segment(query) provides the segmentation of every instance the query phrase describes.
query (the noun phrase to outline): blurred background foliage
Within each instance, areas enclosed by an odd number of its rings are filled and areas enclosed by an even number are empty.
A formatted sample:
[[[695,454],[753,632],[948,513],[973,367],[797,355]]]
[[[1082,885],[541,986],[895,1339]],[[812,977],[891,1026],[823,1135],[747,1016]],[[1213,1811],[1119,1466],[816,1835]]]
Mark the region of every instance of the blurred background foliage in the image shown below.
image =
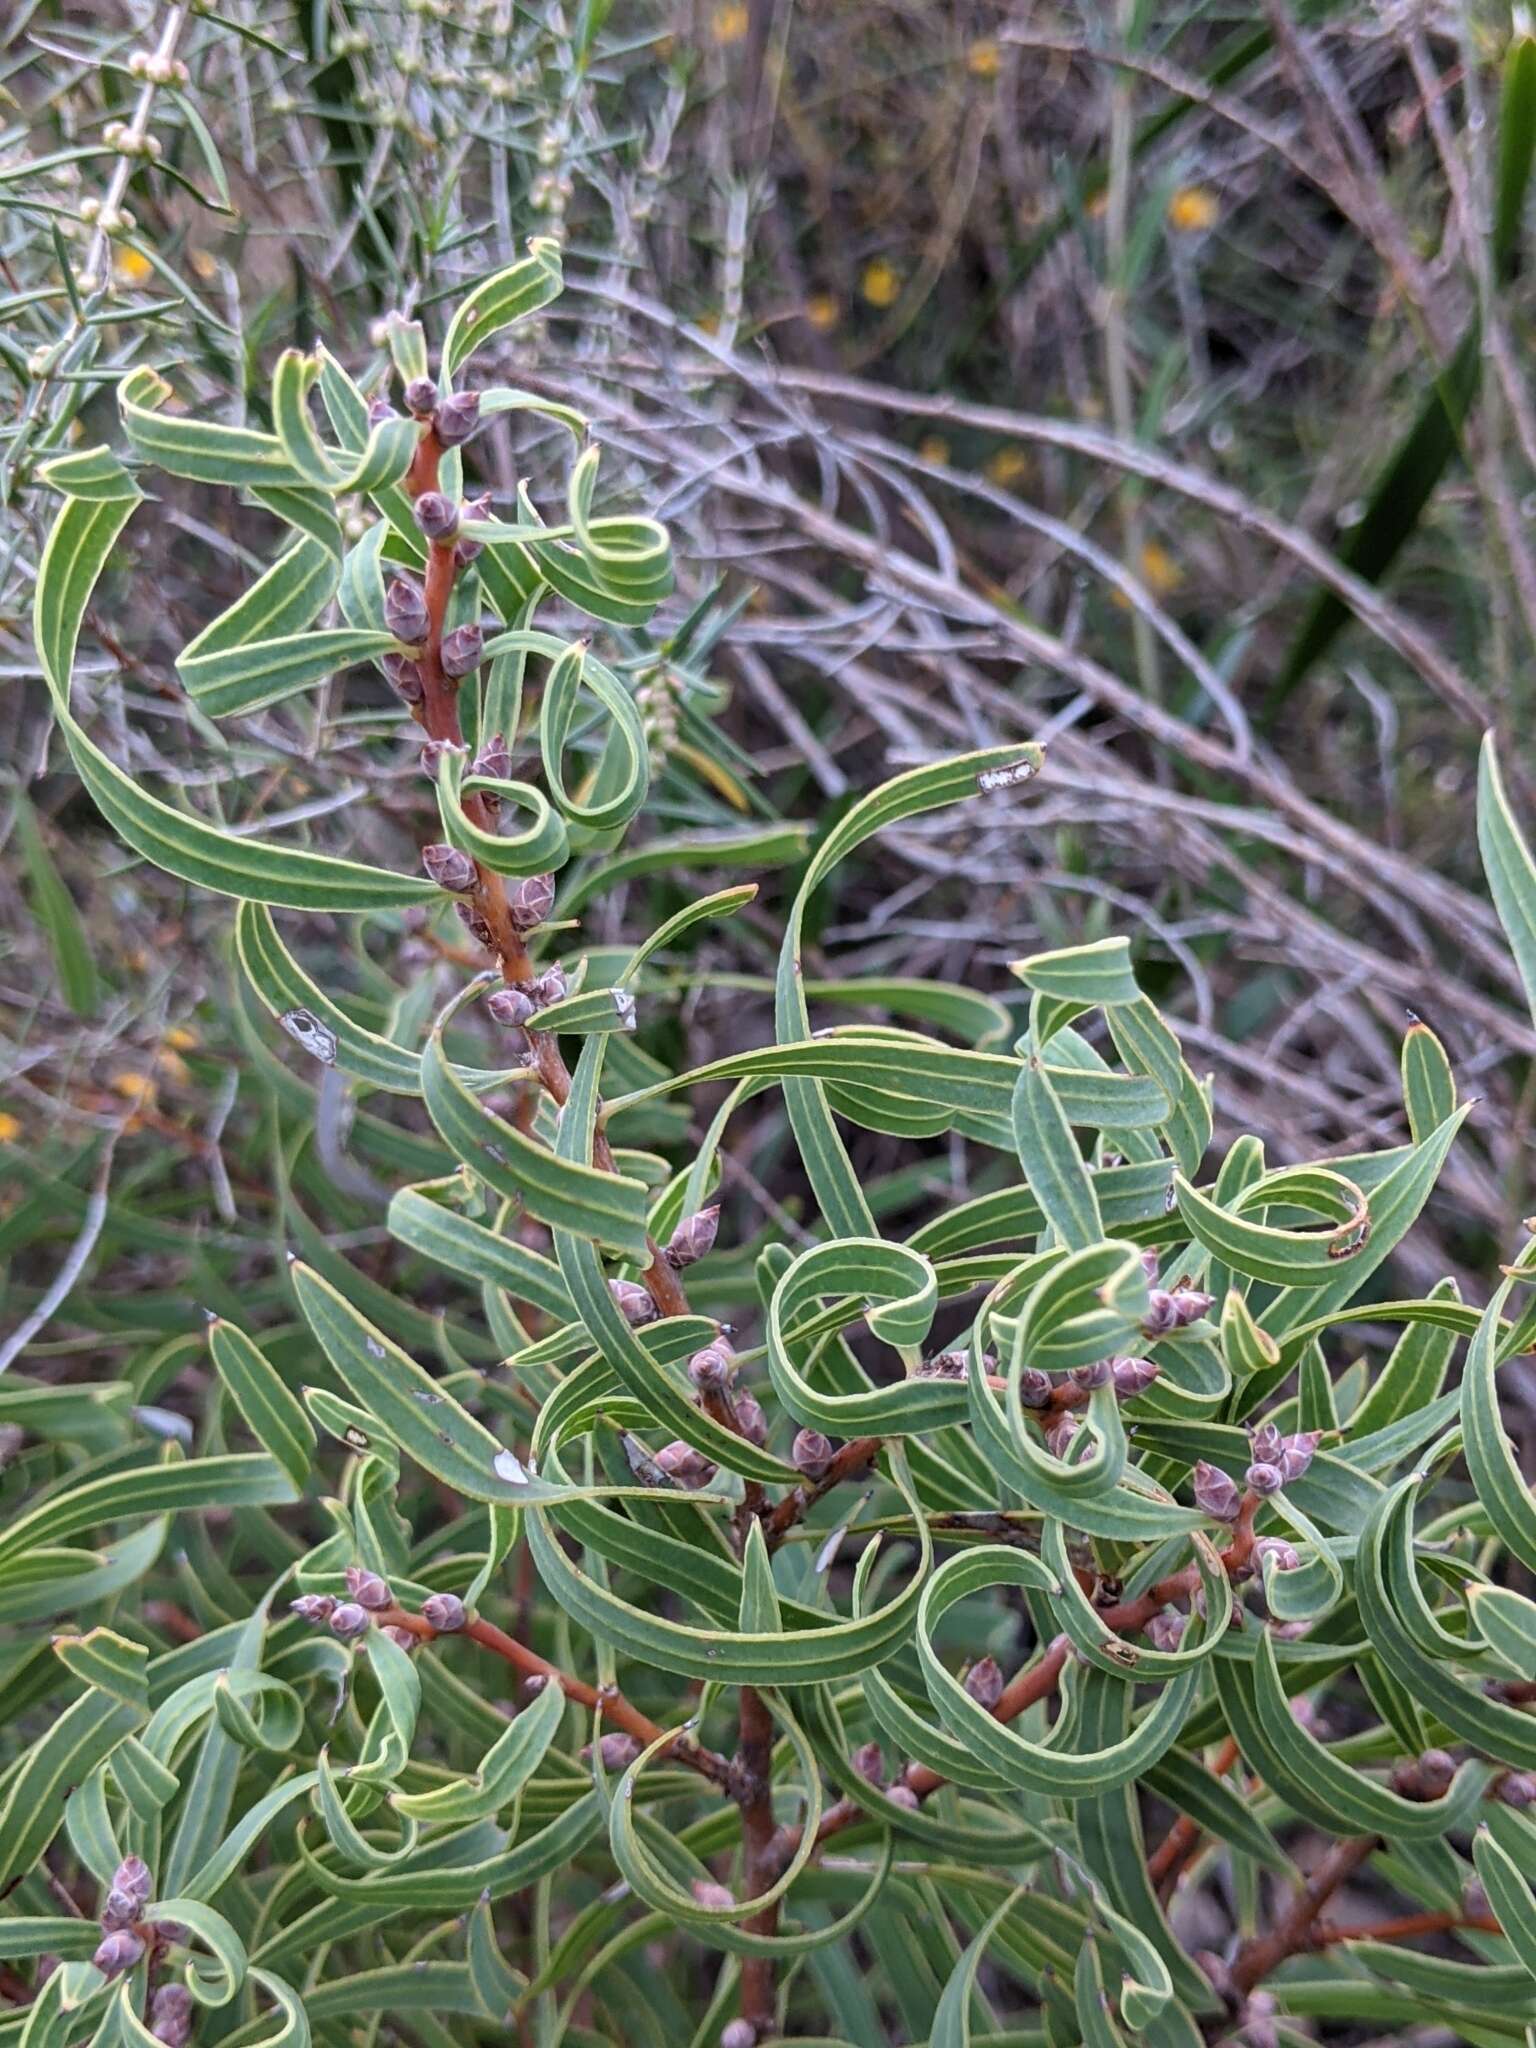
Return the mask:
[[[1477,735],[1498,726],[1518,809],[1536,783],[1526,734],[1536,638],[1536,418],[1527,366],[1535,297],[1522,236],[1536,119],[1536,48],[1504,5],[868,0],[618,0],[616,5],[470,0],[11,0],[0,62],[0,1107],[7,1326],[32,1355],[126,1346],[144,1392],[169,1383],[199,1306],[286,1314],[281,1247],[319,1226],[381,1292],[404,1286],[382,1202],[430,1153],[410,1106],[366,1107],[261,1045],[229,971],[227,910],[138,865],[103,830],[50,729],[26,620],[50,501],[35,474],[51,452],[113,436],[112,385],[135,363],[157,366],[203,416],[257,422],[275,354],[320,338],[366,379],[391,308],[422,317],[541,233],[562,241],[568,294],[486,369],[578,406],[596,422],[607,489],[649,502],[675,531],[681,590],[650,639],[623,646],[663,773],[650,836],[826,818],[887,773],[958,748],[1026,736],[1050,743],[1051,772],[1026,810],[914,822],[844,870],[813,931],[817,972],[933,976],[1008,1000],[1007,958],[1135,926],[1141,976],[1217,1083],[1218,1139],[1253,1128],[1276,1161],[1399,1141],[1398,1045],[1408,1011],[1434,1025],[1479,1107],[1403,1269],[1407,1286],[1483,1267],[1528,1205],[1536,1045],[1478,873],[1471,824]],[[430,823],[412,746],[370,674],[213,729],[178,688],[171,657],[245,582],[271,523],[182,484],[134,526],[91,614],[78,694],[105,745],[197,813],[409,864]],[[343,934],[316,920],[307,957],[370,1022],[419,1013],[455,967],[446,929],[408,918]],[[748,915],[698,942],[683,1019],[691,1063],[763,1037],[778,891],[789,865]],[[729,1164],[736,1243],[796,1236],[802,1192],[770,1103]],[[583,906],[587,943],[651,928],[684,894],[658,866]],[[900,1140],[860,1133],[861,1165],[885,1214],[932,1192]],[[556,445],[502,420],[476,451],[500,502]]]

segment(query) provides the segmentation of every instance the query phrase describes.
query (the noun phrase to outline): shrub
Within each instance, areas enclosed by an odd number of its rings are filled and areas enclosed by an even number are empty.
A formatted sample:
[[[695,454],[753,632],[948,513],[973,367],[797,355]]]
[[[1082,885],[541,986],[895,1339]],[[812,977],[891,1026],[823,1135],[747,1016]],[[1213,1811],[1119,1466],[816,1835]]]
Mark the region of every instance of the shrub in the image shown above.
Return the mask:
[[[1043,756],[1021,744],[912,768],[824,828],[782,918],[772,1039],[678,1072],[660,1059],[661,963],[754,896],[751,882],[699,895],[624,947],[577,946],[579,913],[641,871],[791,859],[795,833],[620,842],[643,812],[657,711],[707,620],[641,637],[670,584],[668,537],[653,519],[599,508],[595,451],[574,457],[562,518],[465,486],[479,424],[540,400],[464,381],[478,347],[558,291],[557,252],[540,243],[458,304],[433,367],[422,327],[398,318],[362,389],[329,349],[280,357],[266,431],[195,418],[143,367],[120,384],[133,471],[105,447],[60,457],[46,474],[63,499],[36,582],[36,637],[60,733],[94,802],[126,846],[197,889],[235,898],[234,940],[281,1178],[303,1188],[333,1082],[425,1112],[356,1117],[370,1170],[390,1174],[389,1229],[421,1291],[383,1286],[292,1203],[291,1319],[251,1330],[223,1280],[204,1346],[173,1341],[123,1380],[47,1370],[0,1386],[9,1455],[0,1561],[6,1775],[0,1785],[0,2028],[20,2042],[300,2043],[397,2027],[428,2042],[516,2030],[526,2042],[823,2040],[1267,2042],[1311,2024],[1518,2039],[1536,2012],[1536,1608],[1515,1583],[1536,1567],[1536,1511],[1500,1421],[1498,1369],[1536,1344],[1518,1259],[1481,1310],[1448,1283],[1415,1301],[1379,1293],[1466,1115],[1438,1040],[1416,1023],[1402,1046],[1408,1144],[1278,1169],[1245,1137],[1210,1172],[1211,1102],[1116,936],[1019,960],[1028,1030],[989,996],[940,984],[804,984],[801,937],[823,880],[883,829],[945,805],[1021,806]],[[247,713],[368,662],[420,728],[439,831],[409,875],[237,830],[153,793],[97,744],[70,701],[75,651],[92,593],[153,472],[247,493],[288,529],[273,565],[182,650],[180,677],[205,719]],[[742,1255],[718,1198],[735,1121],[765,1092],[779,1098],[818,1228]],[[1490,884],[1528,989],[1536,989],[1536,875],[1488,747],[1478,821]],[[844,1142],[849,1126],[924,1146],[925,1221],[893,1239]],[[348,987],[333,931],[272,912],[351,918],[417,982]],[[911,1021],[812,1026],[810,1004],[839,999]],[[939,1140],[976,1156],[982,1191],[952,1199]],[[589,617],[606,650],[535,622],[550,602]],[[1385,1361],[1336,1367],[1341,1346],[1387,1332]],[[1343,1894],[1368,1864],[1376,1877],[1364,1925]]]

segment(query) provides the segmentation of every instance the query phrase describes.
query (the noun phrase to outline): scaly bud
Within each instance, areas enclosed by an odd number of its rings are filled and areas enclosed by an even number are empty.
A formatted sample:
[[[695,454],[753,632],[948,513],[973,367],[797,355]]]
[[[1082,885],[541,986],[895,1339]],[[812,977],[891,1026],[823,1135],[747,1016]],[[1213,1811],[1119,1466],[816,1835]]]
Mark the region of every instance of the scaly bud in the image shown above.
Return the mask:
[[[460,680],[479,667],[483,658],[483,637],[481,628],[476,622],[460,626],[446,635],[441,643],[440,658],[444,674],[452,680]]]
[[[1046,1433],[1046,1445],[1052,1455],[1059,1459],[1065,1458],[1078,1429],[1077,1419],[1071,1412],[1063,1412],[1053,1423]]]
[[[920,1362],[918,1376],[924,1378],[947,1380],[962,1380],[967,1376],[967,1354],[961,1349],[950,1349],[933,1354]]]
[[[1283,1454],[1284,1440],[1278,1426],[1269,1420],[1256,1426],[1250,1433],[1251,1455],[1254,1461],[1279,1465]]]
[[[798,1431],[791,1447],[791,1462],[805,1477],[814,1481],[823,1477],[832,1462],[834,1451],[832,1443],[823,1432],[809,1427]]]
[[[415,499],[413,507],[413,517],[422,535],[431,543],[438,544],[451,540],[458,531],[460,515],[457,503],[445,494],[437,491],[427,491]]]
[[[330,1626],[333,1633],[343,1640],[353,1639],[365,1634],[370,1625],[370,1616],[366,1609],[356,1602],[345,1602],[337,1605],[330,1616]]]
[[[714,1881],[696,1878],[691,1885],[692,1894],[698,1906],[709,1911],[723,1911],[731,1909],[736,1903],[734,1895],[728,1888]]]
[[[452,1633],[463,1631],[469,1618],[462,1598],[452,1593],[440,1592],[429,1595],[423,1602],[421,1612],[423,1619],[438,1633]]]
[[[393,1605],[393,1595],[387,1583],[379,1574],[358,1566],[349,1566],[345,1573],[346,1587],[353,1600],[365,1609],[375,1611]]]
[[[736,1365],[733,1352],[725,1339],[721,1336],[699,1350],[689,1359],[687,1369],[690,1382],[701,1391],[713,1391],[728,1385],[735,1373]]]
[[[405,386],[404,397],[405,403],[410,412],[419,417],[430,415],[437,405],[438,393],[436,383],[430,377],[418,377],[410,380]]]
[[[410,1629],[394,1624],[383,1624],[377,1633],[387,1638],[399,1648],[408,1654],[414,1653],[420,1646],[420,1640]]]
[[[111,1977],[132,1970],[144,1956],[145,1941],[128,1928],[120,1928],[107,1933],[93,1953],[92,1962],[105,1976]]]
[[[290,1602],[290,1611],[303,1620],[313,1625],[322,1625],[328,1621],[338,1603],[333,1596],[322,1594],[304,1594]]]
[[[1198,1320],[1212,1304],[1214,1297],[1188,1287],[1169,1290],[1154,1288],[1149,1291],[1148,1307],[1140,1326],[1146,1334],[1153,1336],[1165,1335]]]
[[[434,424],[438,439],[444,447],[457,447],[468,441],[478,429],[481,401],[479,392],[457,394],[442,402],[436,409]]]
[[[1313,1461],[1322,1433],[1318,1431],[1299,1432],[1283,1439],[1281,1465],[1285,1483],[1289,1484],[1305,1475]]]
[[[486,919],[469,904],[457,901],[454,905],[455,912],[470,934],[481,945],[490,948],[493,944],[493,935]]]
[[[903,1783],[898,1783],[890,1789],[887,1796],[892,1804],[906,1811],[916,1811],[920,1803],[918,1796],[912,1788]]]
[[[487,492],[478,498],[466,501],[461,510],[461,522],[473,523],[492,519],[491,495]],[[461,533],[455,548],[455,564],[460,567],[469,566],[483,551],[484,543]]]
[[[545,970],[532,984],[529,991],[537,1008],[543,1008],[564,998],[568,991],[568,980],[563,968],[556,964]]]
[[[153,1995],[150,2011],[150,2032],[166,2048],[185,2048],[191,2036],[194,2007],[190,1993],[183,1984],[169,1983],[158,1988]]]
[[[1139,1253],[1144,1274],[1150,1286],[1157,1282],[1160,1266],[1160,1254],[1155,1247],[1143,1247]]]
[[[530,931],[544,922],[553,906],[556,892],[554,874],[547,873],[519,878],[509,883],[506,893],[509,913],[514,926],[520,931]]]
[[[471,763],[472,775],[504,779],[510,774],[511,756],[504,735],[497,733],[490,736],[483,744]]]
[[[423,700],[424,687],[418,663],[403,655],[388,653],[381,658],[381,667],[395,691],[406,704],[414,706]]]
[[[427,639],[430,628],[430,617],[423,594],[419,587],[406,576],[394,577],[386,588],[383,613],[385,627],[396,639],[409,646],[420,646]]]
[[[1418,1770],[1424,1798],[1435,1799],[1443,1796],[1456,1774],[1456,1760],[1444,1749],[1432,1749],[1423,1753],[1418,1760]]]
[[[1279,1491],[1284,1483],[1284,1475],[1279,1466],[1260,1461],[1249,1465],[1245,1473],[1245,1481],[1250,1490],[1262,1497],[1267,1497]]]
[[[367,410],[368,426],[373,427],[399,418],[400,416],[386,398],[377,397],[370,401]]]
[[[1113,1383],[1117,1397],[1122,1400],[1133,1399],[1144,1393],[1159,1378],[1160,1368],[1153,1360],[1143,1357],[1122,1357],[1112,1361]]]
[[[855,1769],[860,1777],[876,1788],[883,1786],[885,1773],[884,1759],[880,1744],[874,1740],[863,1744],[853,1753],[852,1760]]]
[[[104,1932],[132,1926],[142,1918],[143,1902],[114,1887],[109,1889],[98,1918]]]
[[[1004,1688],[1004,1678],[1001,1668],[993,1657],[987,1655],[971,1666],[963,1681],[964,1689],[969,1696],[989,1712],[997,1706]]]
[[[634,1737],[621,1731],[610,1731],[602,1735],[597,1748],[602,1763],[608,1771],[624,1771],[641,1754],[641,1745]],[[591,1756],[590,1744],[583,1752],[583,1756]]]
[[[449,891],[462,893],[473,889],[477,879],[475,863],[471,857],[458,848],[443,843],[432,843],[422,849],[423,867],[430,878],[440,887]]]
[[[1258,1538],[1254,1547],[1254,1555],[1261,1568],[1268,1561],[1276,1571],[1289,1571],[1299,1568],[1301,1558],[1295,1547],[1287,1539],[1271,1536]]]
[[[1495,1796],[1503,1803],[1518,1809],[1536,1804],[1536,1774],[1520,1771],[1508,1771],[1498,1779],[1495,1789]]]
[[[1235,1521],[1241,1509],[1241,1493],[1236,1484],[1225,1471],[1201,1459],[1195,1466],[1193,1477],[1193,1496],[1195,1505],[1204,1513],[1220,1521]]]
[[[1019,1398],[1022,1406],[1036,1410],[1043,1409],[1049,1405],[1052,1394],[1052,1382],[1046,1373],[1035,1368],[1024,1368],[1019,1377]]]
[[[687,1487],[696,1488],[705,1484],[715,1471],[714,1464],[693,1447],[680,1440],[675,1440],[660,1449],[655,1455],[655,1462],[668,1476]]]
[[[149,1903],[153,1893],[153,1878],[149,1867],[142,1857],[130,1854],[119,1863],[113,1874],[111,1889],[124,1895],[141,1909]]]
[[[693,1265],[713,1248],[717,1238],[720,1212],[719,1204],[712,1204],[682,1220],[664,1248],[664,1255],[673,1267],[680,1270]]]
[[[631,1326],[638,1327],[655,1320],[659,1312],[653,1299],[645,1287],[630,1280],[609,1280],[609,1289],[626,1320]]]
[[[761,1447],[766,1442],[767,1426],[763,1410],[757,1400],[751,1394],[741,1394],[735,1400],[735,1412],[739,1433],[748,1441]]]
[[[1187,1618],[1181,1614],[1163,1612],[1153,1617],[1146,1628],[1150,1645],[1158,1651],[1170,1653],[1178,1649],[1187,1627]]]
[[[487,1009],[497,1022],[508,1027],[524,1027],[534,1013],[534,1003],[524,990],[503,986],[494,991],[487,999]]]
[[[1112,1363],[1106,1358],[1072,1367],[1069,1376],[1076,1386],[1087,1391],[1094,1391],[1109,1384],[1113,1375]]]
[[[754,2048],[758,2038],[758,2029],[752,2021],[739,2017],[726,2024],[719,2037],[719,2048]]]

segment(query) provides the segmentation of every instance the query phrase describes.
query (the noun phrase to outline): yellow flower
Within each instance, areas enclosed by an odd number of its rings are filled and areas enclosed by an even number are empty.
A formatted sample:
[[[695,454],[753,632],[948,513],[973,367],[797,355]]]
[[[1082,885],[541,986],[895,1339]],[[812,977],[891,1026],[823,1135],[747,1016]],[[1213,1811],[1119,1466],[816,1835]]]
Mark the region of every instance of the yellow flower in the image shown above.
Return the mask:
[[[831,293],[823,292],[815,294],[807,300],[804,309],[804,316],[810,326],[818,332],[829,332],[837,325],[840,313],[838,302]]]
[[[1147,541],[1141,549],[1140,564],[1142,580],[1153,593],[1160,596],[1171,594],[1181,586],[1184,580],[1184,572],[1174,557],[1156,541]]]
[[[132,1070],[121,1070],[109,1077],[109,1087],[126,1100],[144,1106],[152,1102],[154,1097],[154,1083],[151,1076]]]
[[[1029,458],[1025,450],[1016,444],[1007,444],[994,452],[987,460],[984,466],[986,477],[995,484],[1005,487],[1021,482],[1028,474],[1030,466]]]
[[[136,249],[124,246],[119,248],[115,256],[114,269],[117,281],[130,286],[142,285],[153,274],[153,266],[148,258]]]
[[[983,38],[972,44],[967,53],[967,68],[972,75],[982,80],[992,80],[998,75],[1001,65],[1001,54],[997,40],[990,38]]]
[[[932,465],[944,465],[948,463],[951,451],[948,441],[942,436],[935,434],[925,435],[919,442],[916,451],[921,460]]]
[[[1167,212],[1170,225],[1177,231],[1183,233],[1205,232],[1214,226],[1219,216],[1219,208],[1215,195],[1206,188],[1193,186],[1179,188],[1169,200]]]
[[[23,1127],[21,1121],[10,1112],[0,1112],[0,1143],[7,1144],[15,1142],[22,1135]]]
[[[185,1052],[198,1046],[200,1042],[197,1032],[187,1027],[176,1026],[170,1028],[164,1035],[164,1045],[177,1052]]]
[[[885,258],[876,258],[866,265],[862,278],[861,287],[865,300],[874,307],[883,309],[891,306],[899,295],[902,281],[899,272]]]
[[[155,1055],[155,1066],[159,1074],[175,1083],[187,1083],[190,1079],[189,1069],[179,1053],[165,1045]]]
[[[736,43],[746,38],[750,24],[749,9],[744,0],[721,0],[712,13],[710,29],[713,40],[722,46]]]

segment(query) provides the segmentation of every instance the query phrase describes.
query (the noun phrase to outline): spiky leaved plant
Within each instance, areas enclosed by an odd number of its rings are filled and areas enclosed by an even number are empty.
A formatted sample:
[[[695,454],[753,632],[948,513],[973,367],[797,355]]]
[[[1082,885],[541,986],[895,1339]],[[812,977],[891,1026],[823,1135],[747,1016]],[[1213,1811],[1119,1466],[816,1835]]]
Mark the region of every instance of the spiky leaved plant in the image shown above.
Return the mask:
[[[141,465],[249,494],[292,530],[278,561],[181,655],[184,685],[205,714],[243,713],[373,659],[417,720],[441,823],[422,879],[247,835],[155,797],[95,743],[70,706],[74,651],[96,582],[142,493],[105,448],[52,465],[63,503],[38,576],[35,636],[59,731],[95,804],[129,847],[193,885],[235,897],[238,963],[251,993],[307,1057],[360,1093],[420,1099],[432,1130],[358,1118],[393,1191],[388,1224],[404,1255],[478,1289],[485,1319],[444,1321],[355,1268],[296,1206],[295,1329],[212,1321],[193,1454],[146,1433],[147,1403],[186,1360],[155,1358],[128,1385],[12,1377],[0,1397],[14,1440],[0,1550],[7,1771],[0,1792],[0,2034],[27,2047],[422,2039],[753,2044],[770,2038],[1183,2044],[1364,2027],[1516,2041],[1536,2014],[1536,1603],[1536,1510],[1500,1424],[1496,1369],[1536,1343],[1522,1256],[1487,1303],[1382,1300],[1372,1282],[1421,1209],[1463,1116],[1443,1051],[1420,1025],[1403,1045],[1409,1142],[1382,1152],[1272,1170],[1249,1138],[1208,1171],[1210,1103],[1117,938],[1021,960],[1028,1030],[990,998],[941,985],[818,986],[933,1028],[848,1023],[813,1033],[799,955],[806,906],[832,868],[882,828],[944,803],[1005,801],[1041,764],[1021,746],[920,767],[862,799],[823,834],[784,920],[773,1041],[673,1074],[643,1047],[652,960],[752,890],[707,894],[624,950],[576,950],[572,919],[608,882],[699,848],[613,849],[644,803],[649,760],[637,671],[533,621],[546,598],[624,633],[668,593],[667,537],[652,521],[594,511],[595,454],[574,462],[563,520],[465,495],[460,448],[522,394],[462,386],[476,349],[558,289],[556,252],[539,246],[458,306],[433,371],[420,327],[391,330],[403,408],[363,393],[329,350],[279,360],[267,432],[181,416],[153,372],[123,381],[122,424]],[[363,1004],[299,961],[273,910],[368,918],[385,931],[450,896],[475,953],[435,1018],[408,995]],[[816,1213],[808,1243],[765,1243],[751,1267],[717,1242],[716,1171],[742,1104],[776,1090]],[[845,1126],[971,1147],[982,1193],[944,1200],[902,1241],[885,1234],[844,1141]],[[1488,751],[1480,819],[1490,881],[1529,988],[1536,980],[1536,876]],[[300,1171],[309,1091],[256,1037],[284,1175]],[[1334,1368],[1349,1331],[1396,1338],[1373,1367]],[[726,1083],[702,1135],[663,1109]],[[360,493],[377,513],[348,541],[335,505]]]

